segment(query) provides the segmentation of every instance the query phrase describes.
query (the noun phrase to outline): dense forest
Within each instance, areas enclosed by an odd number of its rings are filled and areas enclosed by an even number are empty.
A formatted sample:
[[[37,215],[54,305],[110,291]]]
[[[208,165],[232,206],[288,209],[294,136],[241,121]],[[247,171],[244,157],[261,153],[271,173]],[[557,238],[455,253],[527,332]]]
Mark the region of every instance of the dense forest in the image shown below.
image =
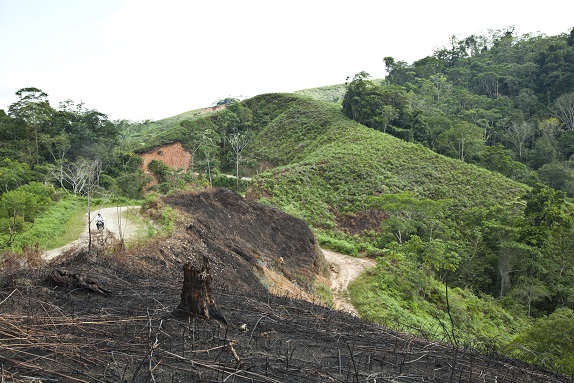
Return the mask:
[[[40,220],[64,214],[59,206],[71,206],[89,196],[109,201],[121,198],[142,199],[149,191],[166,193],[181,187],[217,185],[247,191],[248,196],[306,220],[322,244],[347,254],[377,258],[377,268],[356,282],[350,293],[363,318],[431,338],[511,356],[565,373],[574,374],[574,221],[570,199],[574,194],[574,30],[558,36],[515,35],[512,28],[450,41],[448,46],[411,64],[386,56],[387,78],[372,80],[367,72],[358,73],[344,85],[331,87],[305,95],[283,94],[261,95],[244,101],[226,100],[227,109],[204,115],[196,112],[157,122],[110,121],[105,114],[68,100],[56,109],[49,104],[47,94],[35,87],[18,90],[19,101],[0,113],[0,247],[7,252],[20,252],[28,246],[50,247],[42,239]],[[190,170],[172,169],[160,161],[152,161],[148,168],[159,184],[149,187],[138,153],[179,141],[195,158]]]
[[[410,65],[388,56],[384,60],[389,75],[383,83],[375,84],[365,72],[357,74],[349,84],[343,103],[343,110],[347,116],[368,126],[409,141],[418,142],[442,154],[479,165],[525,183],[532,184],[538,181],[574,197],[574,177],[572,159],[574,152],[574,29],[567,35],[551,37],[526,35],[515,36],[511,27],[505,30],[493,31],[489,36],[472,36],[459,40],[453,37],[449,46],[436,51],[434,55],[419,60]]]

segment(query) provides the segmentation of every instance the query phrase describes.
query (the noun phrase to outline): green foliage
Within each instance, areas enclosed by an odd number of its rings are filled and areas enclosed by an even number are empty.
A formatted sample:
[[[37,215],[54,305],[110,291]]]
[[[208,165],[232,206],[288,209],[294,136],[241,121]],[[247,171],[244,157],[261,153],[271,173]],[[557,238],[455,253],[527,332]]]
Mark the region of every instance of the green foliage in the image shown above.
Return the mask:
[[[382,224],[382,231],[393,235],[399,243],[408,240],[412,234],[432,241],[433,237],[444,235],[448,228],[449,223],[446,217],[449,208],[452,202],[447,200],[434,201],[430,199],[422,199],[418,198],[411,192],[387,194],[378,196],[374,196],[369,199],[373,207],[376,207],[385,212],[388,216]]]
[[[343,239],[335,238],[325,232],[317,232],[315,235],[319,243],[322,247],[330,249],[339,253],[345,254],[353,256],[358,256],[358,248],[356,244],[350,242]]]
[[[141,150],[146,151],[161,146],[162,143],[169,143],[173,142],[173,137],[166,133],[177,130],[181,133],[184,130],[179,130],[180,125],[183,121],[199,119],[214,112],[209,110],[196,109],[156,121],[149,120],[138,122],[133,122],[125,121],[121,126],[121,133],[123,137],[123,145],[125,150],[129,150],[137,152]]]
[[[161,184],[167,182],[170,173],[170,169],[165,163],[160,160],[153,159],[155,160],[150,161],[148,165],[148,169],[156,178],[158,183]]]
[[[565,224],[568,224],[568,219],[564,212],[563,208],[565,201],[565,197],[564,193],[539,184],[526,194],[525,198],[527,202],[524,213],[525,220],[524,221],[522,237],[527,244],[540,248],[548,245],[551,237],[552,231]]]
[[[237,185],[237,181],[235,177],[231,177],[223,174],[217,174],[213,179],[212,185],[215,187],[222,187],[235,190]],[[239,193],[245,193],[250,184],[250,180],[248,179],[240,178],[239,183]]]
[[[51,186],[46,186],[39,183],[33,182],[7,192],[0,196],[0,247],[5,250],[9,248],[16,249],[21,248],[17,245],[22,242],[19,236],[32,228],[37,217],[41,215],[53,202],[54,190]]]
[[[350,287],[352,301],[362,317],[398,330],[417,333],[427,338],[467,345],[487,352],[500,351],[510,343],[513,335],[525,328],[525,322],[506,311],[495,301],[486,297],[480,298],[468,291],[460,288],[449,288],[448,301],[446,295],[446,286],[435,279],[407,248],[399,246],[387,251],[378,259],[377,268],[359,278]],[[455,340],[450,333],[451,317],[455,328]]]
[[[152,219],[155,225],[148,225],[148,236],[154,236],[160,234],[169,234],[175,226],[176,213],[170,206],[166,206],[162,203],[157,194],[152,193],[148,193],[144,202],[142,205],[142,211]]]
[[[258,131],[251,152],[261,162],[290,165],[275,167],[259,175],[252,188],[256,194],[274,196],[269,200],[277,207],[294,206],[311,225],[319,227],[333,227],[334,217],[331,210],[340,214],[350,211],[360,211],[369,205],[368,197],[373,195],[404,192],[416,193],[423,200],[451,199],[453,208],[484,206],[519,195],[526,190],[524,186],[476,167],[442,157],[419,145],[410,144],[350,122],[335,108],[315,102],[273,95],[266,95],[248,101],[257,105],[258,110],[269,108],[278,99],[285,99],[274,118],[271,113],[266,114],[264,127]],[[258,126],[259,116],[254,113],[254,125]]]
[[[437,144],[440,153],[444,153],[452,157],[457,158],[463,161],[478,157],[484,146],[486,130],[469,122],[460,122],[439,134]]]
[[[544,368],[554,371],[569,375],[574,374],[574,311],[567,308],[560,308],[547,317],[543,317],[538,319],[526,330],[517,335],[511,349],[512,355],[527,362],[537,364]]]
[[[408,90],[407,100],[408,108],[397,108],[406,111],[408,125],[394,120],[390,133],[408,140],[413,139],[446,155],[478,163],[518,180],[526,181],[525,175],[548,164],[559,162],[566,166],[572,153],[571,133],[574,122],[571,111],[574,100],[572,71],[574,55],[574,47],[568,44],[569,36],[515,35],[512,28],[489,31],[489,35],[468,37],[461,39],[452,38],[445,47],[439,49],[432,55],[410,64],[386,56],[384,60],[388,73],[385,84],[360,89],[350,86],[347,94],[351,98],[361,95],[353,104],[372,104],[373,94],[378,94],[391,84]],[[565,181],[566,171],[558,175],[556,166],[552,175],[545,169],[543,181],[563,191],[571,192],[571,185]],[[481,153],[485,149],[481,141],[488,147],[502,145],[511,158],[529,169],[520,168],[499,153]],[[491,157],[495,154],[504,161],[495,166]],[[349,116],[363,122],[361,116]],[[378,107],[376,112],[381,113],[383,109]]]
[[[9,158],[4,158],[0,163],[0,188],[4,191],[12,190],[27,183],[32,181],[34,178],[34,174],[28,164],[20,162],[16,160],[12,160]]]
[[[58,211],[71,201],[53,204],[56,194],[39,184],[24,186],[35,180],[77,190],[63,175],[99,158],[105,170],[97,173],[100,185],[119,195],[141,198],[146,180],[135,152],[179,141],[193,154],[194,169],[184,174],[157,162],[149,166],[161,182],[156,188],[165,193],[192,183],[237,188],[254,198],[305,220],[314,228],[321,245],[349,254],[379,256],[379,268],[355,283],[351,295],[363,316],[393,327],[452,342],[461,342],[490,351],[503,350],[512,335],[519,333],[523,347],[515,355],[528,360],[528,353],[556,368],[571,373],[572,350],[565,344],[541,352],[543,334],[527,332],[525,318],[531,315],[541,328],[552,323],[559,329],[572,314],[559,308],[574,308],[574,255],[574,223],[566,197],[572,195],[572,158],[574,147],[570,110],[573,100],[574,32],[557,36],[515,36],[511,28],[460,40],[452,38],[448,46],[410,65],[390,57],[383,58],[389,74],[384,81],[373,81],[362,71],[349,83],[293,94],[265,94],[240,102],[226,102],[223,111],[197,110],[156,122],[110,122],[104,114],[69,101],[54,110],[46,100],[46,94],[36,88],[24,88],[16,94],[21,99],[10,107],[8,115],[0,112],[0,206],[0,236],[5,248],[50,243],[48,238],[65,219]],[[175,214],[151,194],[145,202],[147,212],[159,226],[148,226],[151,234],[171,231]],[[353,234],[346,233],[341,218],[365,215],[371,209],[379,213]],[[249,144],[236,154],[229,137],[240,137],[249,132]],[[448,330],[451,317],[456,330],[454,339]],[[230,178],[220,174],[225,172],[252,178]]]
[[[343,99],[346,92],[346,87],[342,84],[337,84],[333,85],[323,86],[322,87],[300,90],[293,93],[312,98],[320,101],[337,103],[341,103]]]
[[[487,169],[498,172],[511,179],[521,182],[527,183],[528,179],[529,171],[526,165],[513,160],[511,155],[506,151],[503,145],[499,144],[497,145],[489,146],[485,146],[480,153],[479,163]]]

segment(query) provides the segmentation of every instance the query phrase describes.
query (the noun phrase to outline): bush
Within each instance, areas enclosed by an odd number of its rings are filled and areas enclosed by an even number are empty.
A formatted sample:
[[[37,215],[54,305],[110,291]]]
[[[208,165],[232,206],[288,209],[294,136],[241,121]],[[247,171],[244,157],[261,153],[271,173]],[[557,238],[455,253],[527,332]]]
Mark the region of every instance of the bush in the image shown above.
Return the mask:
[[[340,253],[349,255],[354,256],[358,256],[358,250],[356,246],[352,243],[344,240],[333,238],[325,234],[317,233],[316,237],[320,245],[329,249]]]
[[[537,319],[528,330],[517,336],[513,345],[512,354],[520,359],[527,361],[555,371],[570,375],[574,374],[574,311],[568,308],[560,308],[547,317]]]

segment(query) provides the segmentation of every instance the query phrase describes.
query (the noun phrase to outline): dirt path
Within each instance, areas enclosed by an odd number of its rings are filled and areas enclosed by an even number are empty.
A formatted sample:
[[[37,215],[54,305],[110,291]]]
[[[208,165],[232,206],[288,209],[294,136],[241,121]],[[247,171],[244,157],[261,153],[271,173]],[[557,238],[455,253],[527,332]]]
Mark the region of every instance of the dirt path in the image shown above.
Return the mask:
[[[134,237],[137,234],[138,224],[128,220],[126,214],[129,209],[136,208],[138,207],[117,207],[105,208],[92,211],[91,216],[92,220],[91,225],[92,234],[98,231],[95,226],[95,218],[98,212],[100,211],[105,220],[105,233],[108,235],[112,235],[116,238],[120,238],[120,232],[122,232],[124,240],[127,240]],[[42,257],[48,261],[58,256],[64,252],[72,248],[81,246],[88,243],[88,227],[87,224],[80,238],[62,247],[45,251]]]
[[[330,265],[331,273],[331,289],[335,304],[335,309],[341,310],[356,315],[358,314],[352,305],[348,296],[347,289],[348,285],[369,267],[375,266],[376,262],[372,259],[358,258],[345,255],[328,250],[322,249],[324,255],[326,260]]]

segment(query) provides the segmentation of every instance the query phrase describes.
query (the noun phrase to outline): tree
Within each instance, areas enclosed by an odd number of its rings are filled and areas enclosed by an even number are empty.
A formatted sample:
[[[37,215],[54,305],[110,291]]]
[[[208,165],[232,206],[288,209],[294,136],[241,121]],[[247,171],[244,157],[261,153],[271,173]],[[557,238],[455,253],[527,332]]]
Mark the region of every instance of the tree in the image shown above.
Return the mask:
[[[170,172],[170,168],[161,160],[153,159],[148,164],[148,169],[155,177],[158,183],[161,184],[168,181],[168,177]]]
[[[103,164],[113,162],[114,150],[118,143],[120,123],[116,124],[110,121],[106,115],[96,110],[85,108],[83,103],[77,104],[70,100],[60,104],[60,109],[55,117],[55,121],[58,125],[58,131],[66,134],[69,140],[70,147],[67,154],[69,159],[74,161],[80,158],[97,159]]]
[[[189,130],[189,135],[186,141],[186,146],[191,150],[192,158],[192,163],[190,171],[192,172],[197,161],[197,153],[201,149],[204,144],[205,138],[205,132],[209,130],[215,133],[217,126],[210,119],[201,119],[197,120],[185,120],[180,123],[181,126]],[[235,124],[229,121],[233,120],[224,118],[220,120]]]
[[[406,192],[405,193],[387,194],[369,198],[370,205],[384,211],[388,217],[380,224],[384,232],[392,232],[397,242],[401,244],[406,241],[415,234],[429,242],[432,241],[448,230],[444,222],[444,216],[450,201],[446,200],[433,201],[435,200],[417,198],[414,194]]]
[[[552,162],[544,165],[538,169],[538,174],[541,181],[545,184],[555,189],[570,193],[574,192],[574,171],[565,166],[559,162]]]
[[[16,189],[4,193],[0,199],[0,216],[4,218],[6,224],[4,225],[9,234],[7,244],[12,244],[16,235],[25,230],[31,225],[30,218],[26,219],[27,214],[31,215],[33,210],[37,208],[38,201],[35,195],[22,189]]]
[[[485,147],[480,156],[480,161],[481,165],[488,169],[492,171],[496,171],[504,175],[508,174],[511,167],[512,160],[511,156],[504,152],[504,145],[498,144],[499,145]]]
[[[4,158],[0,163],[0,188],[6,191],[13,190],[33,180],[33,173],[28,165],[28,164],[13,160],[9,158]]]
[[[393,121],[399,116],[399,112],[396,108],[391,105],[384,105],[381,110],[379,116],[375,117],[375,121],[379,127],[380,125],[383,133],[386,133],[388,128],[392,121]]]
[[[444,153],[454,153],[458,159],[464,161],[469,157],[477,156],[484,147],[485,137],[485,130],[473,124],[466,122],[460,122],[444,132],[439,137],[439,145]]]
[[[574,130],[574,92],[566,93],[562,95],[556,99],[552,108],[553,113],[564,125],[567,130]]]
[[[531,363],[540,364],[549,369],[555,370],[564,374],[570,375],[574,374],[574,344],[572,340],[574,337],[574,311],[568,308],[559,308],[553,313],[546,317],[539,318],[523,333],[518,336],[514,343],[519,347],[513,352],[523,360]]]
[[[226,98],[215,101],[212,105],[218,105],[216,106],[223,105],[230,105],[240,101],[238,98],[230,97],[226,97]]]
[[[532,304],[551,297],[551,292],[545,284],[535,278],[529,277],[522,277],[517,283],[515,287],[510,293],[513,297],[527,306],[527,314],[530,318],[532,311]]]
[[[47,124],[55,112],[50,106],[47,100],[47,94],[37,88],[32,87],[21,89],[15,93],[20,99],[15,103],[9,106],[9,115],[22,120],[28,125],[32,127],[34,133],[35,151],[35,162],[37,165],[40,161],[40,145],[39,136],[43,125]]]
[[[60,187],[64,188],[64,167],[66,160],[66,155],[70,148],[71,147],[68,135],[62,133],[56,136],[42,135],[41,141],[48,151],[52,157],[55,165],[54,174],[53,174],[59,183]]]
[[[513,144],[517,151],[518,157],[519,159],[523,159],[526,153],[525,152],[528,142],[534,135],[535,130],[533,125],[529,123],[525,122],[520,123],[512,122],[507,128],[505,133],[505,137]]]
[[[31,183],[5,193],[0,198],[0,231],[8,233],[8,237],[7,244],[13,244],[16,235],[28,230],[32,225],[35,218],[51,203],[53,192],[53,187],[48,187],[36,182]]]
[[[233,151],[235,156],[236,178],[236,190],[239,191],[239,183],[240,179],[239,172],[239,166],[241,158],[241,154],[250,141],[251,137],[248,131],[243,133],[237,132],[228,136],[227,140],[229,143]]]
[[[74,195],[84,194],[93,184],[98,184],[101,171],[101,162],[98,160],[89,160],[81,158],[74,162],[66,162],[62,168],[63,181],[72,188]]]
[[[203,155],[206,163],[207,172],[210,186],[212,186],[212,168],[214,164],[218,150],[218,145],[220,138],[216,131],[209,129],[205,129],[202,134],[200,138],[200,148],[199,148]]]
[[[384,103],[380,89],[370,80],[370,75],[364,71],[355,75],[352,81],[346,85],[346,92],[342,104],[343,113],[348,117],[360,123],[372,128],[376,128],[375,118],[380,117]]]
[[[526,204],[521,230],[522,241],[528,245],[542,249],[547,247],[551,238],[552,231],[568,223],[568,219],[563,210],[565,202],[565,196],[564,192],[552,189],[553,188],[540,184],[536,184],[524,197]]]

